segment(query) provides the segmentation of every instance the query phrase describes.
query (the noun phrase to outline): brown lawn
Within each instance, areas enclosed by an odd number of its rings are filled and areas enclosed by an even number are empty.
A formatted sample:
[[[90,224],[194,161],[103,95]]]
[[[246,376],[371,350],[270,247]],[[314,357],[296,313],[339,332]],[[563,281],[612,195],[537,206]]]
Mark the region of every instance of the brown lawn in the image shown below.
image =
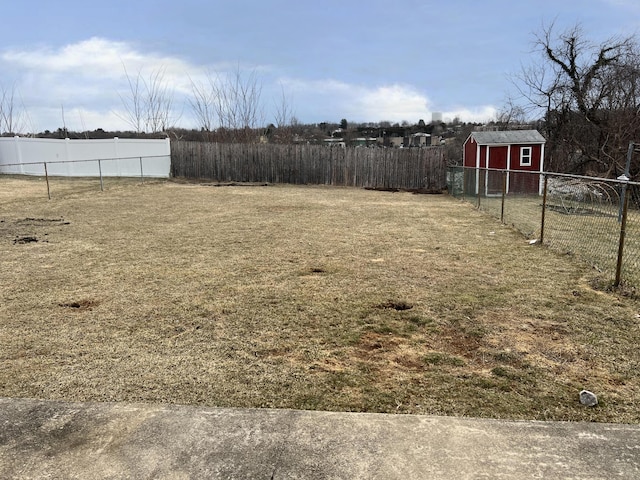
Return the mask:
[[[74,400],[154,402],[243,407],[260,407],[477,416],[503,418],[638,422],[640,418],[640,309],[637,300],[595,290],[598,272],[544,247],[530,245],[524,237],[464,203],[445,195],[418,195],[326,187],[193,185],[170,182],[107,182],[103,193],[95,180],[54,179],[51,202],[40,179],[0,176],[0,396]],[[599,394],[600,406],[589,408],[579,405],[578,394],[583,387]]]

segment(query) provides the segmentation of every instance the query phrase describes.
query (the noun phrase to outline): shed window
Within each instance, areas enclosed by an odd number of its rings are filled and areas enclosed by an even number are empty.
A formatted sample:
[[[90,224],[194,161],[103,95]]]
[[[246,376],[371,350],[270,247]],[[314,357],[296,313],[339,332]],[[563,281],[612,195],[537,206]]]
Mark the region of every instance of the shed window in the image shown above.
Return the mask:
[[[530,147],[521,147],[520,152],[520,165],[523,166],[529,166],[531,165],[532,155],[532,148]]]

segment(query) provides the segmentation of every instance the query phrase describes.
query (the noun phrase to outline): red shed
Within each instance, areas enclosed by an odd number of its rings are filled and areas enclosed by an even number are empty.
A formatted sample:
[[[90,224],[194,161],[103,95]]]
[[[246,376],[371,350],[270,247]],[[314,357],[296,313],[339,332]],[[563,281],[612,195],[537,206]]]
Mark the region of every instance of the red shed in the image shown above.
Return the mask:
[[[543,171],[544,163],[544,147],[546,140],[537,130],[514,130],[510,131],[492,131],[472,132],[463,145],[463,166],[475,168],[475,174],[470,185],[464,186],[477,193],[483,193],[487,195],[502,194],[503,177],[502,173],[482,169],[498,169],[507,171],[506,193],[533,193],[542,194],[542,183],[539,173]],[[537,172],[538,174],[519,173],[517,172]]]

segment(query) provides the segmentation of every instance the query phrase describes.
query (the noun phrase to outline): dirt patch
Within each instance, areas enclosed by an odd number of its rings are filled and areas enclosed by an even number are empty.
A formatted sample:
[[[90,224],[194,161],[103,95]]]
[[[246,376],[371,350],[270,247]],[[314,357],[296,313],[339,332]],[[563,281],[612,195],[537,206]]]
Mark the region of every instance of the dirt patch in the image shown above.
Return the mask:
[[[59,229],[53,230],[56,227],[60,227],[70,225],[70,222],[64,220],[64,218],[46,218],[26,217],[13,220],[4,220],[0,221],[0,238],[13,237],[13,244],[25,244],[41,242],[49,242],[45,237],[49,236],[49,231],[56,231]]]
[[[483,336],[481,332],[471,331],[466,331],[466,329],[453,327],[449,326],[445,326],[440,329],[439,337],[446,352],[469,359],[473,359],[477,357],[479,349],[484,346]]]
[[[23,244],[34,243],[38,242],[38,238],[34,236],[22,236],[14,239],[13,243],[16,244]]]
[[[205,184],[202,184],[206,186],[221,187],[267,187],[270,185],[267,183],[242,183],[230,182],[228,183]]]
[[[406,192],[416,194],[421,194],[438,195],[443,194],[446,192],[440,189],[416,188],[406,188],[382,187],[364,187],[365,190],[371,190],[376,191],[397,193],[400,192]]]
[[[68,225],[71,223],[63,219],[65,218],[57,218],[53,219],[45,218],[34,218],[26,217],[28,218],[21,219],[16,221],[16,224],[21,225],[41,226],[52,225]]]
[[[446,190],[436,189],[419,188],[417,189],[408,189],[407,191],[414,194],[439,195],[446,194]]]
[[[61,307],[73,310],[81,311],[86,310],[91,310],[98,305],[98,302],[94,300],[90,300],[84,299],[84,300],[59,303],[58,306]]]
[[[412,309],[413,305],[403,300],[390,300],[383,303],[376,305],[376,308],[381,309],[392,309],[398,311],[404,311]]]
[[[213,187],[265,187],[272,186],[268,183],[258,182],[217,182],[213,183],[208,180],[189,179],[177,177],[172,179],[172,182],[185,185],[195,185]]]

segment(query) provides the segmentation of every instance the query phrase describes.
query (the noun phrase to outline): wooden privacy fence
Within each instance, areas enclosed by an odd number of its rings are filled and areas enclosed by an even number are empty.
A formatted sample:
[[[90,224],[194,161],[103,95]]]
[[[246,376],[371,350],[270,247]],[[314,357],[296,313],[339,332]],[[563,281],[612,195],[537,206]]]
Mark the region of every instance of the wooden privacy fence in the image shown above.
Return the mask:
[[[377,148],[345,148],[316,145],[282,145],[181,142],[171,143],[171,160],[172,176],[177,177],[211,180],[221,182],[252,182],[306,184],[324,184],[328,185],[385,188],[439,190],[446,188],[446,164],[442,148],[438,147],[403,149]]]

